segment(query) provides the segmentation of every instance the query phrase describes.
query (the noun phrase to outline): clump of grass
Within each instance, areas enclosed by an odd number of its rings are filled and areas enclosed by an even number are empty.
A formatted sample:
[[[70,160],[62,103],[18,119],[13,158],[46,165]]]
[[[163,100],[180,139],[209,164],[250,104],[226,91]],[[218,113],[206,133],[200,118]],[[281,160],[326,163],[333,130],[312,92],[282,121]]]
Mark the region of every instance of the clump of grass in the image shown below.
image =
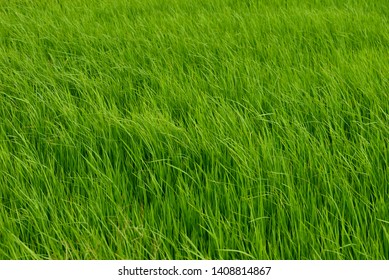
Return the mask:
[[[389,11],[385,1],[273,1],[266,4],[259,1],[202,1],[198,0],[96,1],[0,1],[0,241],[0,259],[386,259],[389,254],[389,208],[388,135]]]

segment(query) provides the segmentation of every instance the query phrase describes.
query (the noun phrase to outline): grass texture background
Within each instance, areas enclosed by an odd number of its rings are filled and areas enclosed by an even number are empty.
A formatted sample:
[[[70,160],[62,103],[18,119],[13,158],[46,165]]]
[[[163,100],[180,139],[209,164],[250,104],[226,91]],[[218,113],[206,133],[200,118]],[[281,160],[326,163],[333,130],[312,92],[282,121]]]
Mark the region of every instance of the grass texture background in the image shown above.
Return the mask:
[[[240,0],[102,0],[0,0],[0,259],[389,259],[389,148],[389,3],[385,0],[258,1]]]

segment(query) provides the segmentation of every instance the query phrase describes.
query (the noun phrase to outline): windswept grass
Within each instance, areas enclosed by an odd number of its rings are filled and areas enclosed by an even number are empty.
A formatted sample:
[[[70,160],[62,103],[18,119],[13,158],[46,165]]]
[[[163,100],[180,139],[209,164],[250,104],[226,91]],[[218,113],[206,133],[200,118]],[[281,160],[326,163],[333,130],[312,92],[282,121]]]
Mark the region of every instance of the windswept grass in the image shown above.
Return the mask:
[[[0,259],[387,259],[389,255],[389,21],[389,6],[386,0],[367,1],[361,0],[316,1],[160,0],[105,1],[85,0],[0,0]]]

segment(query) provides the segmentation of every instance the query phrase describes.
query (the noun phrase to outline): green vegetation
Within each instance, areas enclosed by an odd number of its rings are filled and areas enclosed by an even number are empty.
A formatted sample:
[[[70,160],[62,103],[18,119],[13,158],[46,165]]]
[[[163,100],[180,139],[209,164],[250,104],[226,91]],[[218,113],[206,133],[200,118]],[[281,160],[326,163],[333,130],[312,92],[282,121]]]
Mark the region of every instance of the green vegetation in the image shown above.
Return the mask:
[[[0,259],[389,259],[389,17],[389,6],[387,0],[319,0],[264,1],[246,0],[102,0],[0,0]]]

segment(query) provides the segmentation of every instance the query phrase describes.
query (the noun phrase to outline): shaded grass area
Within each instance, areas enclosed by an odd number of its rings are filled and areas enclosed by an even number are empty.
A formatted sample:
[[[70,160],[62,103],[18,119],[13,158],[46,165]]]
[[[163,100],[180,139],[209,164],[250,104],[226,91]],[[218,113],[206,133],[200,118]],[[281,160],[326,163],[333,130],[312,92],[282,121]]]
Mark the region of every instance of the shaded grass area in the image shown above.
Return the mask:
[[[389,108],[389,8],[385,1],[252,1],[146,0],[140,1],[8,1],[0,0],[0,259],[387,259],[389,255],[389,174],[388,170]]]

